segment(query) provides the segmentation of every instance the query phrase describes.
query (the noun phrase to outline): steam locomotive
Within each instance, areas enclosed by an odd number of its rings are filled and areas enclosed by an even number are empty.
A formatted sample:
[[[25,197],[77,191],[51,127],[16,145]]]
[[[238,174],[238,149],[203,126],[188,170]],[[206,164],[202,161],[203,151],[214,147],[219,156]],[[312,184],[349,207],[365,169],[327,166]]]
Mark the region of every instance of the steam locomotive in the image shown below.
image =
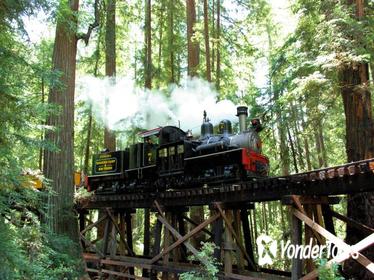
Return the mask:
[[[93,165],[92,176],[88,176],[88,190],[103,194],[151,190],[156,191],[183,188],[191,188],[207,186],[217,186],[221,184],[254,178],[267,176],[269,169],[269,161],[267,157],[261,154],[262,143],[258,134],[262,129],[260,121],[256,119],[252,120],[248,130],[246,126],[246,119],[248,115],[248,108],[240,105],[237,109],[240,132],[236,134],[232,134],[232,126],[230,120],[222,120],[218,126],[218,133],[214,135],[213,126],[209,120],[205,111],[201,128],[201,136],[197,139],[193,138],[191,131],[186,132],[175,126],[165,126],[146,131],[138,135],[144,140],[135,144],[124,150],[118,151],[104,151],[93,156]]]

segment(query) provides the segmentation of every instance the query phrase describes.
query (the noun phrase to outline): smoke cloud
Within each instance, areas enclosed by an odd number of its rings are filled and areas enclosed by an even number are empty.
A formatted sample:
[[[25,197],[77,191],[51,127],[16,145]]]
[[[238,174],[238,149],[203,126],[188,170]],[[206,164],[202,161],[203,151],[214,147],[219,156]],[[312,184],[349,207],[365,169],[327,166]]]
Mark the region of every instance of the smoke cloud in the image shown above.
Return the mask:
[[[117,77],[115,82],[108,78],[97,78],[90,76],[78,78],[77,85],[77,90],[78,100],[82,100],[92,105],[92,109],[96,118],[100,120],[109,128],[113,130],[127,130],[134,126],[146,129],[151,129],[159,126],[172,125],[179,126],[184,130],[190,129],[195,133],[199,133],[199,129],[203,118],[203,111],[206,110],[209,117],[213,124],[216,124],[223,119],[228,119],[232,121],[236,121],[236,106],[231,102],[227,100],[217,101],[217,93],[208,82],[196,78],[188,79],[180,86],[172,85],[169,88],[168,95],[157,90],[150,90],[138,87],[134,83],[131,79],[124,77],[121,78]]]

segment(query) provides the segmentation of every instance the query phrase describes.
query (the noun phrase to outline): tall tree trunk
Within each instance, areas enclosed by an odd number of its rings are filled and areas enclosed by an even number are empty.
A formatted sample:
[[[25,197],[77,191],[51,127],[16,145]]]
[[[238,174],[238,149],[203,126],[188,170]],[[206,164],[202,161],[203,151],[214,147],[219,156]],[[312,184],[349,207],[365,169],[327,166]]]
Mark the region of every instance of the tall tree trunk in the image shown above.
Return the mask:
[[[346,149],[348,161],[355,161],[374,157],[374,125],[372,115],[371,93],[368,88],[369,72],[367,63],[357,63],[347,67],[341,71],[341,91],[346,119]],[[364,193],[348,196],[347,213],[348,217],[369,226],[374,225],[374,193]],[[351,260],[344,263],[344,271],[352,277],[359,279],[372,279],[373,275],[369,275],[370,272],[354,261]],[[354,244],[365,237],[364,233],[347,225],[347,234],[346,239],[349,244]],[[356,5],[356,16],[359,21],[364,16],[364,0],[359,0],[353,1],[351,0],[347,3]],[[374,260],[374,246],[362,252],[370,259]]]
[[[208,4],[207,0],[204,0],[204,30],[205,48],[206,68],[206,78],[208,82],[211,82],[211,72],[210,55],[209,36],[209,28],[208,9]]]
[[[90,155],[91,138],[93,126],[93,117],[92,106],[89,107],[89,112],[87,128],[87,135],[86,142],[84,159],[83,172],[86,176],[88,174],[88,170]],[[99,28],[98,33],[99,33],[95,52],[95,56],[94,73],[94,77],[98,76],[99,63],[100,57],[100,45],[102,33],[102,30],[99,25]],[[103,226],[100,227],[103,228]]]
[[[44,104],[45,102],[45,86],[44,77],[42,77],[41,84],[41,103]],[[39,149],[39,170],[42,170],[43,168],[43,149],[41,146]],[[44,131],[42,131],[40,135],[40,140],[43,141],[44,139]],[[43,122],[44,124],[44,121]]]
[[[73,206],[74,184],[73,178],[74,164],[73,152],[74,142],[74,100],[75,80],[77,41],[76,34],[72,31],[77,23],[76,13],[80,4],[78,0],[71,0],[69,3],[69,13],[64,17],[59,17],[57,21],[55,40],[52,62],[53,70],[61,72],[60,81],[62,86],[56,87],[52,87],[48,99],[48,103],[52,104],[56,104],[61,107],[61,111],[57,114],[50,115],[47,120],[47,124],[58,128],[53,131],[47,131],[45,135],[46,140],[50,141],[60,149],[59,151],[44,150],[44,173],[47,178],[51,180],[51,188],[54,193],[49,195],[48,200],[48,224],[50,228],[54,233],[67,235],[73,240],[78,241],[78,226],[75,218],[73,214]],[[64,6],[64,1],[61,1],[61,6]]]
[[[145,0],[145,6],[146,4],[145,11],[145,66],[145,87],[150,89],[151,87],[152,89],[152,46],[151,41],[152,37],[151,22],[151,0]]]
[[[305,164],[304,159],[303,150],[301,146],[301,141],[299,135],[301,135],[299,128],[299,124],[298,121],[300,118],[300,114],[299,116],[297,108],[295,104],[292,104],[292,114],[294,122],[294,133],[295,145],[297,150],[298,158],[299,165],[301,170],[305,170]]]
[[[221,0],[216,0],[217,4],[217,8],[216,10],[217,14],[216,25],[216,40],[217,38],[216,45],[216,69],[216,88],[219,92],[220,88],[220,79],[221,71],[220,58],[221,60],[220,53],[220,33],[221,29],[220,16]]]
[[[288,136],[288,139],[290,144],[292,155],[295,171],[297,174],[299,170],[298,168],[297,161],[296,150],[295,152],[294,142],[291,135],[290,129],[288,125],[286,125],[287,132]]]
[[[199,43],[192,39],[195,32],[194,30],[196,22],[196,13],[195,0],[187,0],[186,6],[187,20],[187,29],[188,51],[188,75],[191,77],[197,76],[197,70],[199,63]]]
[[[191,77],[197,76],[197,71],[199,63],[199,43],[193,40],[194,30],[196,22],[196,13],[195,0],[187,0],[186,4],[187,24],[187,30],[188,52],[188,75]],[[203,206],[195,206],[191,208],[190,217],[195,223],[199,224],[203,221],[204,215],[204,211]],[[201,233],[196,235],[192,240],[193,245],[198,248],[202,246],[200,244],[204,239],[204,234]]]
[[[298,129],[298,125],[296,120],[295,119],[293,130],[294,139],[294,143],[296,151],[298,161],[298,165],[300,168],[300,170],[305,170],[305,164],[303,158],[304,158],[303,156],[300,139],[298,135],[300,135],[300,131]]]
[[[312,170],[312,166],[310,152],[308,137],[306,133],[306,126],[303,119],[304,134],[303,137],[304,142],[305,154],[307,166],[307,171]]]
[[[168,17],[168,43],[169,63],[168,67],[170,70],[170,74],[169,83],[175,83],[175,64],[174,66],[175,61],[174,42],[174,9],[173,0],[169,0],[168,3],[168,11],[167,9]]]
[[[282,175],[289,175],[290,173],[290,164],[289,151],[287,143],[286,129],[284,126],[284,122],[282,125],[281,121],[282,117],[278,118],[279,122],[277,124],[277,128],[279,135],[280,147],[279,145],[280,151],[280,158],[282,170]]]
[[[171,83],[175,83],[175,73],[174,68],[175,70],[174,61],[174,5],[174,1],[173,0],[169,0],[169,6],[168,13],[169,21],[168,19],[169,25],[169,37],[168,44],[169,52],[170,66],[169,64],[170,72],[170,77],[169,82]]]
[[[277,107],[275,112],[277,121],[276,124],[276,130],[278,131],[279,139],[279,147],[281,167],[282,171],[282,175],[289,175],[289,167],[290,163],[289,158],[289,153],[287,143],[287,139],[285,127],[284,122],[282,122],[282,113],[278,103],[279,97],[279,90],[274,90],[273,85],[273,79],[272,75],[273,71],[270,69],[269,74],[268,72],[269,78],[269,88],[271,93],[274,97],[274,105]],[[271,26],[267,23],[266,28],[267,35],[269,50],[267,59],[269,64],[271,66],[271,59],[273,47],[273,43],[271,30]],[[272,132],[274,133],[275,128]],[[219,1],[221,0],[216,0]]]
[[[162,0],[160,5],[159,12],[160,12],[159,19],[159,38],[158,50],[157,77],[157,83],[158,87],[160,87],[162,82],[162,56],[163,44],[163,40],[164,16],[164,11],[165,7],[163,2]]]
[[[215,40],[216,36],[215,27],[215,0],[212,0],[212,4],[211,23],[212,36],[211,37],[213,38],[212,43],[212,48],[211,46],[212,51],[211,58],[211,71],[212,73],[212,70],[214,75],[215,63]]]
[[[92,112],[92,108],[90,105],[89,112],[87,127],[87,134],[85,150],[84,159],[83,170],[83,174],[87,175],[88,173],[88,169],[90,154],[91,137],[92,131],[92,123],[93,119]]]
[[[327,154],[323,133],[323,128],[322,121],[321,119],[320,125],[318,127],[318,134],[321,150],[322,158],[324,166],[328,167]]]
[[[115,30],[115,18],[116,0],[107,0],[106,22],[105,45],[105,70],[106,74],[109,78],[113,79],[113,83],[115,82],[116,68],[116,46],[115,39],[116,41]],[[116,151],[116,140],[114,132],[112,131],[106,126],[104,132],[104,147],[112,151]],[[106,100],[106,110],[108,110],[107,105],[109,100]]]
[[[145,13],[146,11],[145,24],[145,45],[146,49],[145,54],[146,54],[145,73],[145,88],[152,89],[152,57],[151,38],[152,40],[151,34],[152,30],[151,29],[151,0],[146,0],[146,6]],[[149,234],[150,230],[150,209],[145,207],[144,212],[144,232],[143,230],[144,236],[143,240],[144,246],[143,251],[143,255],[147,256],[150,252],[150,238]],[[142,276],[148,276],[147,271],[143,270]]]

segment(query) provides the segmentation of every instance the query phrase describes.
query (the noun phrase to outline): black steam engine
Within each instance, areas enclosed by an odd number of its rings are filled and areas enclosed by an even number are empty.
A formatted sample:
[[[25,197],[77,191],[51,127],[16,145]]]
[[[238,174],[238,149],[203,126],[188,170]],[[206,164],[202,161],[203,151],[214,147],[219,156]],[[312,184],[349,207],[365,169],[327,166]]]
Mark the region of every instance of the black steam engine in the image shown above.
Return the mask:
[[[191,188],[207,186],[218,186],[223,183],[240,181],[258,177],[268,176],[269,164],[268,158],[261,154],[261,140],[258,134],[262,128],[258,119],[252,120],[249,128],[246,127],[247,107],[241,106],[236,110],[239,121],[240,133],[232,134],[232,128],[230,120],[222,120],[218,126],[218,132],[214,135],[213,126],[209,121],[205,111],[203,122],[201,126],[201,136],[197,139],[193,139],[191,131],[185,132],[178,127],[168,126],[147,131],[140,134],[143,139],[143,143],[137,143],[122,151],[104,152],[93,156],[93,175],[88,177],[88,189],[99,193],[112,193],[138,191],[175,189],[180,188]]]

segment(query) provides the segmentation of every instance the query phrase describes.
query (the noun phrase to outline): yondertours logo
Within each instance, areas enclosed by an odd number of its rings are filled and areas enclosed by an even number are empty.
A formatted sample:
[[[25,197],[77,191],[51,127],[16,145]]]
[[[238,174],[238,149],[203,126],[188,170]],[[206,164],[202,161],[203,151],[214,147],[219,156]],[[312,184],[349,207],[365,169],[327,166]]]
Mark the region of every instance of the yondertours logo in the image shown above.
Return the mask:
[[[266,235],[260,235],[256,240],[256,242],[258,250],[259,260],[258,262],[260,266],[262,265],[269,264],[269,265],[273,264],[273,259],[275,259],[277,254],[277,241]]]
[[[344,252],[328,240],[325,245],[313,244],[313,240],[311,238],[309,244],[305,245],[304,244],[298,245],[292,244],[289,240],[285,242],[283,240],[279,242],[270,237],[266,235],[262,234],[256,240],[259,258],[258,262],[260,266],[268,264],[272,265],[274,260],[279,259],[295,259],[293,258],[302,259],[315,259],[325,257],[329,259],[330,257],[335,258]],[[352,254],[352,258],[357,258],[358,254],[354,252]]]

